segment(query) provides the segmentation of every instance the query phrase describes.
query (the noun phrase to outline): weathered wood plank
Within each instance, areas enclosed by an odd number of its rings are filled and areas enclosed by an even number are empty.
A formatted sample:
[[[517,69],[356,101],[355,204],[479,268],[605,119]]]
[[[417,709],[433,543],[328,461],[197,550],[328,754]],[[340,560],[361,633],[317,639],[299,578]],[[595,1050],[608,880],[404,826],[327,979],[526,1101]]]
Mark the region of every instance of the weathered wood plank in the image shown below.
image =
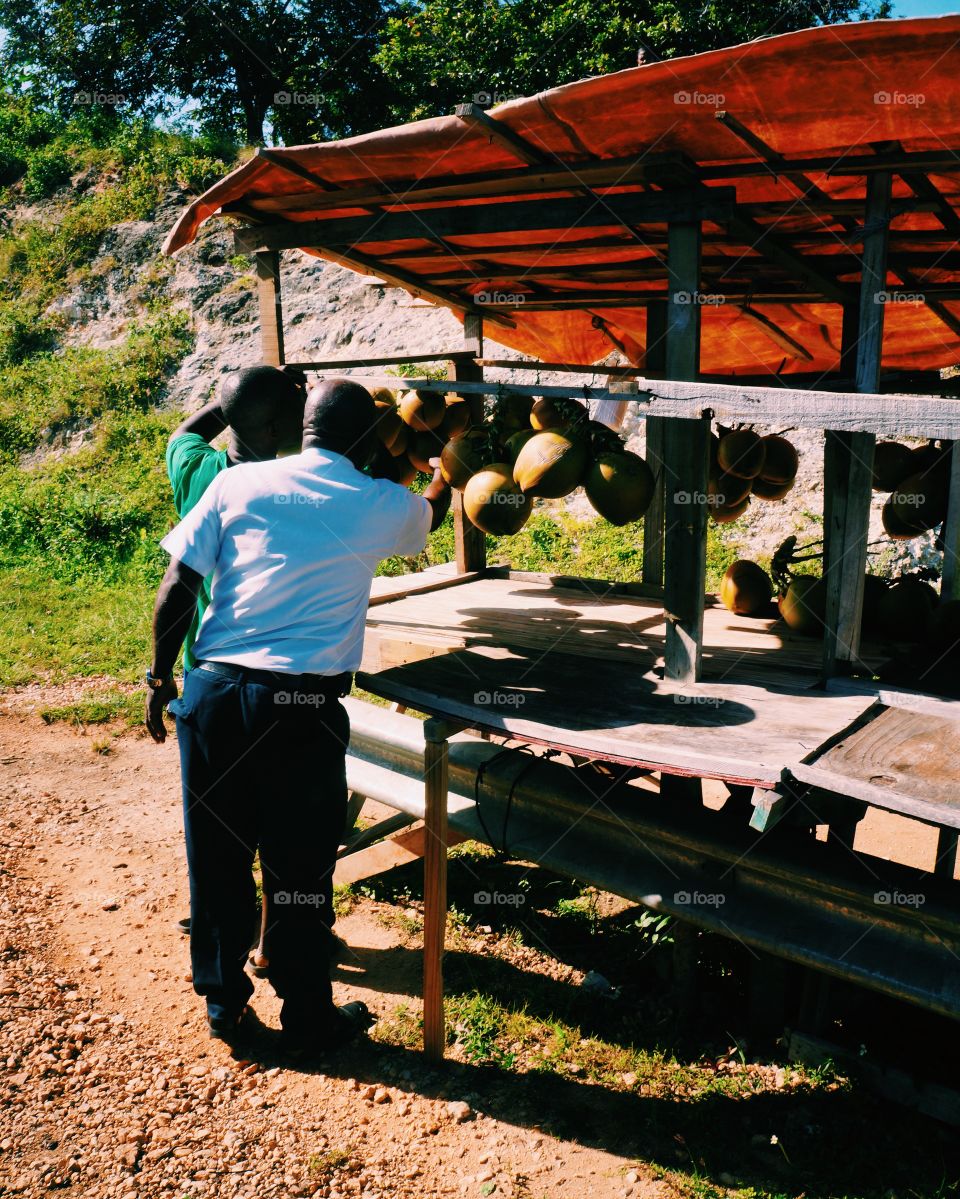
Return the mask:
[[[878,708],[879,715],[823,751],[817,751],[791,768],[791,774],[798,780],[933,824],[960,829],[960,720],[911,711],[904,708]]]
[[[645,458],[656,479],[653,497],[644,518],[642,578],[645,583],[662,587],[663,580],[665,500],[664,458],[664,421],[657,417],[650,417],[645,423]],[[666,373],[667,309],[666,303],[654,303],[647,306],[644,372],[650,375],[662,375]]]
[[[486,560],[485,534],[470,521],[463,506],[463,492],[454,489],[452,496],[452,504],[455,540],[455,559],[458,572],[465,573],[483,570]],[[448,378],[456,382],[477,381],[482,380],[484,370],[473,361],[457,359],[448,363]],[[482,396],[474,394],[467,397],[472,422],[477,425],[482,423],[484,413]],[[482,338],[482,327],[474,332]]]
[[[448,833],[447,808],[448,780],[448,733],[440,721],[429,721],[425,727],[424,770],[425,802],[424,835],[423,1023],[425,1056],[434,1060],[443,1059],[445,1048],[445,1028],[443,998],[443,962],[447,909],[447,855]]]
[[[276,250],[256,253],[256,272],[257,278],[262,358],[265,364],[279,366],[284,363],[284,346],[280,270],[280,255]]]
[[[664,605],[667,618],[665,669],[668,679],[692,683],[700,677],[706,566],[706,535],[710,420],[704,419],[695,422],[665,421],[663,442],[664,508]],[[699,369],[700,341],[700,281],[701,233],[700,224],[671,222],[668,232],[668,267],[671,297],[667,307],[666,374],[673,379],[694,379]]]
[[[358,676],[358,685],[414,709],[572,753],[665,771],[768,787],[778,784],[787,770],[873,703],[869,697],[834,696],[798,688],[766,687],[725,682],[684,685],[658,681],[619,663],[597,660],[588,663],[564,652],[560,640],[553,652],[529,654],[502,648],[468,648],[376,674]]]

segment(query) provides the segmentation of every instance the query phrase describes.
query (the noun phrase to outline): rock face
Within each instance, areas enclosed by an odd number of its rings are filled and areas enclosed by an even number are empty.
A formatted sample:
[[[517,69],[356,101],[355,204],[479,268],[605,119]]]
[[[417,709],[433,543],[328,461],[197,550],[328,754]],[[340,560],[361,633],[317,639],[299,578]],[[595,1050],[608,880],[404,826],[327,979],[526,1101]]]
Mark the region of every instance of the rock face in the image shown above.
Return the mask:
[[[177,409],[194,410],[213,396],[222,373],[261,361],[256,279],[252,258],[234,254],[232,229],[218,218],[203,227],[196,242],[169,259],[161,255],[162,242],[190,197],[184,192],[171,192],[151,220],[115,225],[101,243],[85,281],[50,307],[66,320],[65,342],[100,347],[115,345],[143,318],[150,300],[165,298],[173,307],[190,313],[196,343],[169,384],[166,402]],[[377,285],[369,279],[299,251],[284,253],[281,276],[287,361],[311,361],[352,356],[443,351],[461,346],[461,324],[449,311],[418,302],[402,291]],[[800,468],[795,487],[782,502],[752,501],[744,519],[724,528],[723,537],[742,556],[767,560],[784,538],[795,533],[802,543],[821,537],[823,436],[819,431],[799,430],[787,434],[800,451]],[[876,495],[872,508],[870,538],[877,543],[872,568],[886,574],[940,562],[932,534],[897,544],[884,537],[880,515],[885,496]],[[643,422],[632,409],[623,427],[630,449],[644,453]],[[594,514],[580,489],[560,503],[575,516],[592,519]],[[537,382],[529,373],[490,372],[504,381]],[[542,381],[554,384],[583,382],[583,376],[549,374]],[[490,356],[509,358],[520,356],[491,342]]]

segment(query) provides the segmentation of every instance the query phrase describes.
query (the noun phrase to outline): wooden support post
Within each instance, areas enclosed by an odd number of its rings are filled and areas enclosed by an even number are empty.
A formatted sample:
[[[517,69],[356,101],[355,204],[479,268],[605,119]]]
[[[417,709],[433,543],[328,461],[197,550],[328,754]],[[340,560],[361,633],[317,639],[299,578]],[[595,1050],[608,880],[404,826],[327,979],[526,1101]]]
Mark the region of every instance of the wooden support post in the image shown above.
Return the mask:
[[[947,516],[942,528],[943,556],[941,583],[941,601],[960,599],[960,442],[955,441],[951,451],[951,459]]]
[[[463,496],[462,491],[454,490],[452,504],[455,539],[455,558],[458,574],[484,569],[486,563],[485,534],[470,522],[463,508]],[[448,380],[475,382],[483,380],[483,368],[473,360],[453,359],[448,362]],[[482,320],[471,313],[464,316],[464,330],[465,348],[471,348],[477,358],[483,355],[483,335]],[[472,424],[480,425],[483,419],[484,397],[480,394],[469,394],[464,398],[470,407]]]
[[[645,454],[646,460],[656,479],[654,495],[644,517],[643,540],[642,582],[659,587],[663,586],[664,487],[663,445],[664,441],[664,419],[650,416],[645,422]],[[644,370],[647,377],[658,377],[666,371],[667,304],[655,301],[646,307],[646,346]]]
[[[280,250],[268,250],[256,253],[256,263],[261,331],[261,341],[263,360],[266,365],[282,366],[285,360],[284,351],[280,270]]]
[[[858,659],[869,526],[875,436],[871,433],[827,431],[825,436],[824,471],[824,575],[826,586],[825,626],[822,671],[825,678],[838,673],[849,673]],[[855,347],[850,344],[854,324],[849,311],[845,311],[841,363],[855,361],[856,390],[861,393],[878,392],[881,367],[891,198],[891,175],[886,171],[868,177],[862,267]]]
[[[445,1028],[443,998],[443,962],[447,908],[447,842],[448,738],[450,729],[445,722],[429,718],[425,724],[424,775],[425,784],[423,1002],[424,1053],[432,1060],[443,1059],[445,1047]]]
[[[706,532],[710,420],[664,420],[665,541],[665,581],[664,604],[666,622],[665,677],[691,683],[700,677],[706,569]],[[671,222],[668,229],[668,261],[669,293],[667,323],[666,372],[669,379],[694,380],[698,372],[700,341],[700,277],[701,231],[699,223]]]
[[[940,828],[938,834],[937,855],[933,874],[953,880],[956,871],[959,835],[957,829],[947,828]]]

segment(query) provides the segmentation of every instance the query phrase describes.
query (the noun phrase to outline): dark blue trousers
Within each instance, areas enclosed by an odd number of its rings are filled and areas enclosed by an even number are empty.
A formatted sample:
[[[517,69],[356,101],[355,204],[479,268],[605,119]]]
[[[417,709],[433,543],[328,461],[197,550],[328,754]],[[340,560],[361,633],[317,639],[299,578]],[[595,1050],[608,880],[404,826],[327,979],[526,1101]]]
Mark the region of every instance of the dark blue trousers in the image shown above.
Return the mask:
[[[333,868],[344,827],[346,807],[345,753],[349,737],[349,719],[336,697],[286,691],[193,669],[187,673],[183,695],[169,705],[177,720],[183,791],[185,835],[191,898],[191,953],[194,990],[206,999],[211,1017],[237,1015],[254,989],[243,967],[259,927],[252,864],[259,848],[264,895],[269,897],[268,953],[271,983],[284,1002],[281,1018],[285,1028],[308,1020],[320,1023],[333,1012],[330,970]]]

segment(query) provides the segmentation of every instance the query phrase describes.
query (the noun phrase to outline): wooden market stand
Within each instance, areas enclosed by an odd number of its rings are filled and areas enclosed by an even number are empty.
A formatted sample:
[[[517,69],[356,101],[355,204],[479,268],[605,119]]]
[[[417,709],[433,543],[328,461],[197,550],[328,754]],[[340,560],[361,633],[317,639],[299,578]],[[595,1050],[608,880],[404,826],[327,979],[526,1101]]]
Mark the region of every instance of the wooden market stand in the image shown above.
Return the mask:
[[[646,456],[660,476],[660,489],[645,519],[642,577],[633,585],[528,576],[486,565],[485,537],[469,523],[455,494],[456,573],[386,583],[373,594],[362,686],[430,717],[425,740],[425,1047],[436,1057],[444,1051],[442,993],[449,737],[465,727],[661,775],[663,797],[690,795],[688,779],[716,778],[747,791],[752,829],[765,833],[815,788],[849,801],[830,821],[847,846],[866,803],[899,812],[939,828],[936,879],[929,885],[946,927],[960,939],[955,863],[960,814],[960,702],[873,682],[884,648],[859,642],[876,437],[960,438],[958,384],[935,369],[960,360],[960,96],[940,49],[960,32],[960,17],[819,29],[572,85],[489,112],[464,104],[455,115],[325,146],[265,150],[193,203],[170,236],[171,253],[213,212],[237,217],[236,250],[256,257],[264,362],[285,363],[280,255],[299,248],[455,311],[463,319],[464,344],[435,353],[297,363],[306,371],[352,374],[365,383],[460,393],[480,419],[485,397],[504,391],[611,402],[620,418],[629,403],[646,423]],[[825,430],[824,503],[826,618],[822,645],[790,635],[779,622],[734,618],[706,595],[706,503],[709,438],[712,420]],[[832,72],[838,123],[813,118],[821,97],[797,113],[755,112],[756,97],[802,76],[819,53]],[[960,457],[954,449],[943,543],[942,599],[960,599]],[[875,90],[878,71],[892,88],[926,77],[931,98],[922,108],[883,109],[856,90]],[[687,103],[672,127],[662,91],[696,86],[724,101],[701,111]],[[935,1009],[960,1017],[960,989],[946,957]],[[559,346],[600,356],[616,348],[629,366],[602,368],[565,362]],[[484,374],[504,367],[533,373],[529,384],[501,384]],[[484,335],[527,353],[520,361],[488,355]],[[605,379],[601,385],[551,385],[552,371]],[[417,362],[447,361],[447,380],[418,377]],[[654,125],[629,145],[630,117]],[[482,699],[495,692],[524,698],[499,708]],[[410,367],[402,378],[377,372],[385,365]],[[664,108],[660,137],[647,109]],[[611,127],[608,105],[624,100]]]

